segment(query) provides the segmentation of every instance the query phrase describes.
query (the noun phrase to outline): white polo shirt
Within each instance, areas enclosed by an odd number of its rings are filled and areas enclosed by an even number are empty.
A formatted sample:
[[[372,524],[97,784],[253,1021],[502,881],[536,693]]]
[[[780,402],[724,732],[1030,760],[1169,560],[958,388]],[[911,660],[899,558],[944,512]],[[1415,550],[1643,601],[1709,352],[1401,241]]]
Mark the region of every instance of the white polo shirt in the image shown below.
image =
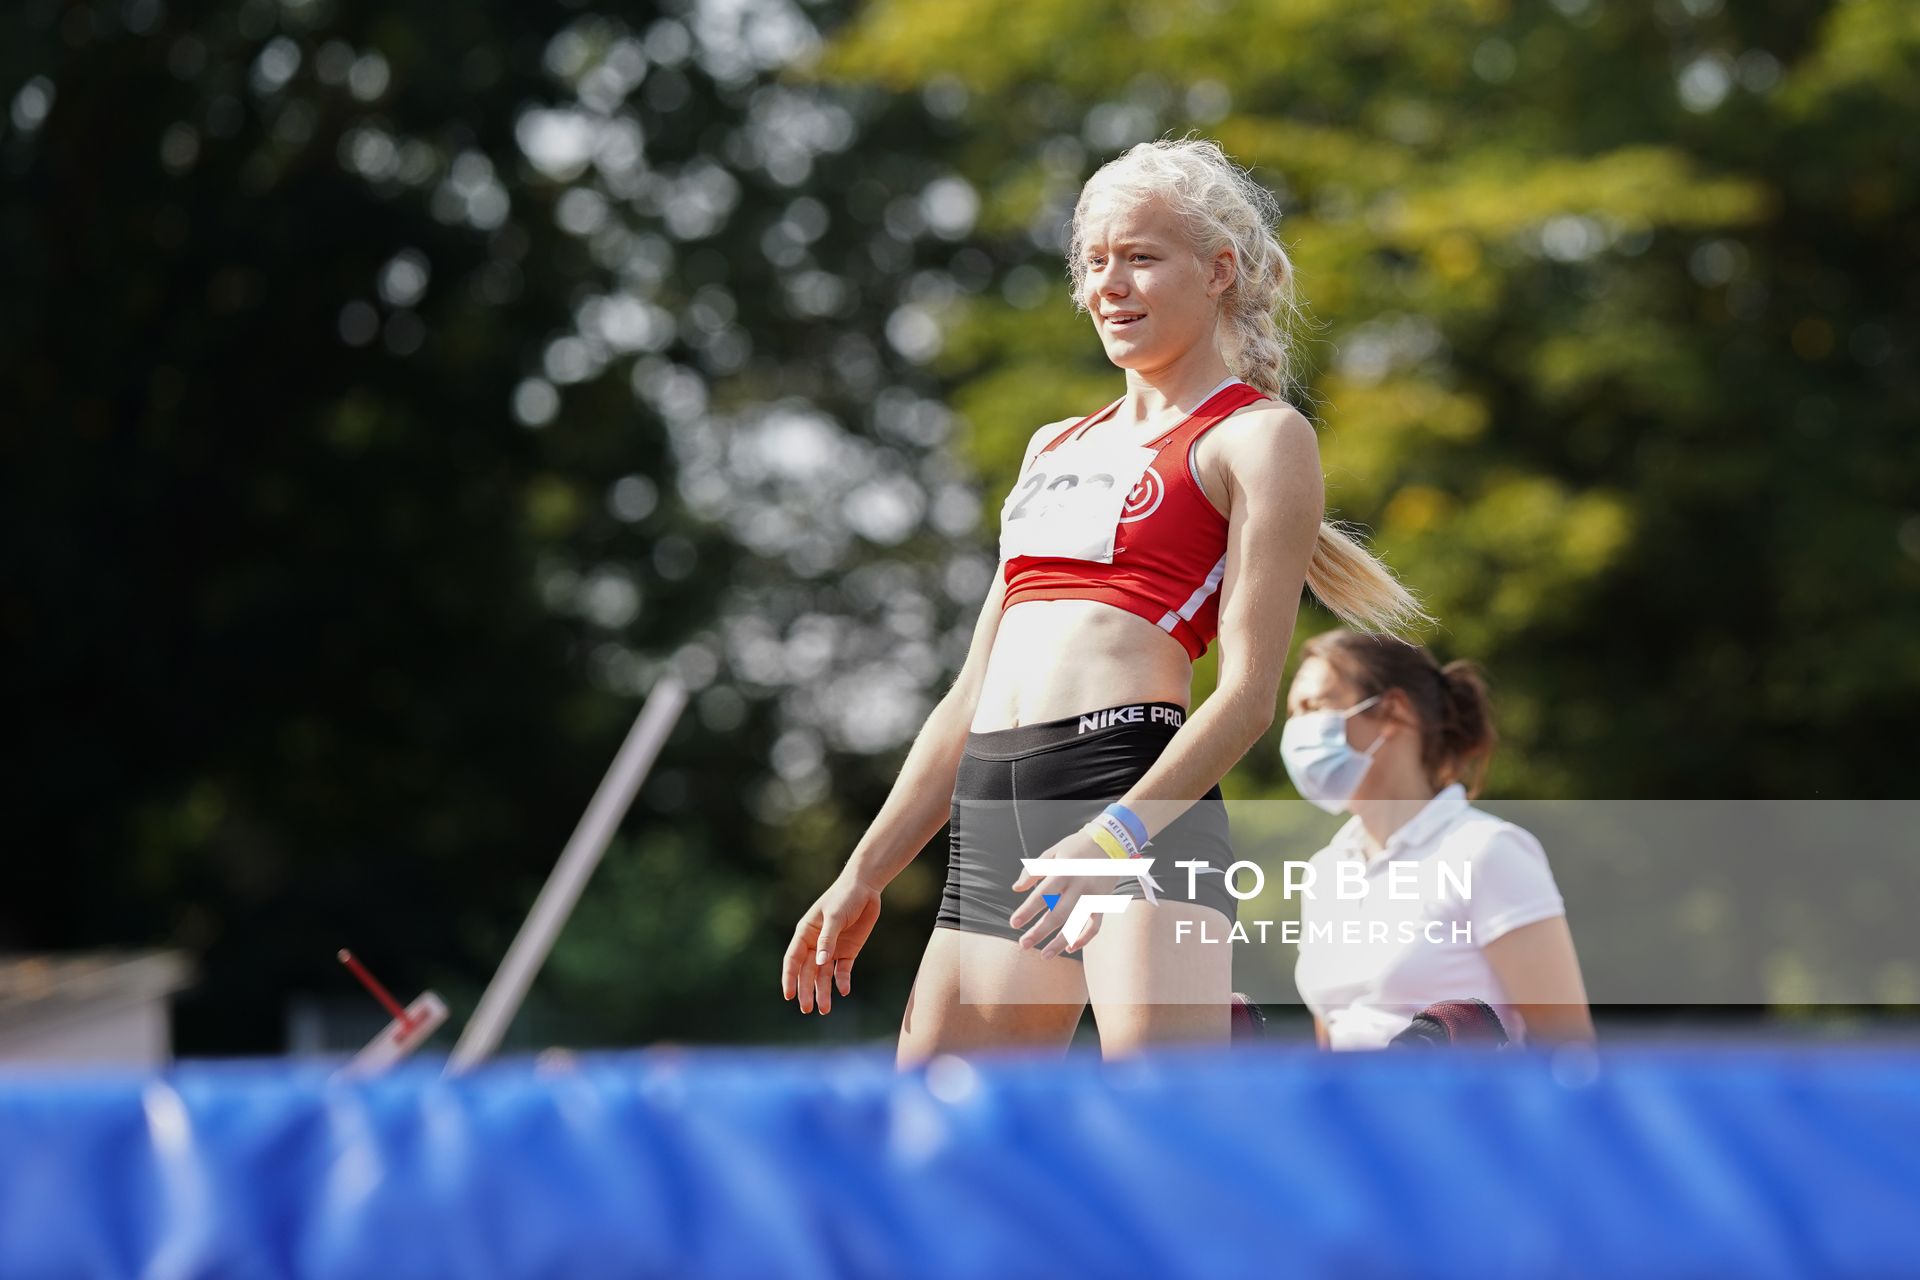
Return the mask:
[[[1481,947],[1518,927],[1563,915],[1565,908],[1539,841],[1525,829],[1471,806],[1461,783],[1445,787],[1386,840],[1384,849],[1369,859],[1360,818],[1352,817],[1310,861],[1311,888],[1301,891],[1301,933],[1295,982],[1303,999],[1325,1026],[1332,1049],[1383,1048],[1423,1007],[1444,1000],[1478,998],[1497,1008],[1516,1042],[1525,1033]]]

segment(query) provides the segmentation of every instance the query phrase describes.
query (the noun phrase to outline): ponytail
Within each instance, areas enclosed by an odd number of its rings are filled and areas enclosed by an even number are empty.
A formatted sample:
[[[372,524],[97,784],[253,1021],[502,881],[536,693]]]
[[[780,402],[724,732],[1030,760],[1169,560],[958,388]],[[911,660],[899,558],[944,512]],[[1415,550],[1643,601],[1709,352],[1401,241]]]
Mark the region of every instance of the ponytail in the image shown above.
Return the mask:
[[[1305,578],[1315,597],[1346,624],[1358,631],[1396,635],[1436,621],[1420,604],[1417,598],[1366,548],[1334,522],[1321,523]]]

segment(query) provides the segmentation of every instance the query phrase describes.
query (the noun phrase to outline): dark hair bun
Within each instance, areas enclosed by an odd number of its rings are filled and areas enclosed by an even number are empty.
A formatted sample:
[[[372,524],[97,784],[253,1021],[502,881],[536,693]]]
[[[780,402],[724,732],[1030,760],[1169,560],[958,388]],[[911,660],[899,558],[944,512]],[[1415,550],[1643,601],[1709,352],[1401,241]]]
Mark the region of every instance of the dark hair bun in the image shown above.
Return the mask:
[[[1440,728],[1446,755],[1457,766],[1482,761],[1490,755],[1497,741],[1487,683],[1481,665],[1468,659],[1457,659],[1440,668],[1439,673],[1445,688],[1444,713]]]

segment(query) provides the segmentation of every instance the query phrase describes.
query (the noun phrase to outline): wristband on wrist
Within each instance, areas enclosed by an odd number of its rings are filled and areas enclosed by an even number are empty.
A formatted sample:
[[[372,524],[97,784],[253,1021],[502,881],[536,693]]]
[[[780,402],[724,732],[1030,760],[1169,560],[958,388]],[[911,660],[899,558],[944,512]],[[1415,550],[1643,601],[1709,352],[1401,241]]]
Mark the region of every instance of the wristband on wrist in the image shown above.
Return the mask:
[[[1135,849],[1144,849],[1150,841],[1145,823],[1130,808],[1118,802],[1114,802],[1106,807],[1103,813],[1117,818],[1127,829],[1132,837],[1132,844]]]
[[[1104,811],[1093,819],[1094,825],[1101,827],[1112,835],[1126,851],[1129,856],[1141,856],[1143,852],[1142,844],[1135,836],[1131,828],[1117,817]]]
[[[1140,856],[1142,851],[1125,824],[1110,814],[1103,813],[1096,816],[1085,829],[1091,832],[1098,832],[1111,839],[1121,852],[1111,856],[1130,857]]]
[[[1102,826],[1091,823],[1082,830],[1111,858],[1124,860],[1132,856],[1112,832]]]

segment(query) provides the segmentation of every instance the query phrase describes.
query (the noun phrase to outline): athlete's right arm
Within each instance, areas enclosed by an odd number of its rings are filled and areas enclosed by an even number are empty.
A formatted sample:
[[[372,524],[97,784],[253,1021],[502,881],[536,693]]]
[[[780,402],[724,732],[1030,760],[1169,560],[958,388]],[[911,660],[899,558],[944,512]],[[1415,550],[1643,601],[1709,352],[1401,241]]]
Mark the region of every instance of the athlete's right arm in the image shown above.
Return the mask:
[[[946,823],[961,756],[979,698],[1005,599],[1005,562],[997,565],[959,676],[924,723],[885,802],[838,876],[798,923],[782,963],[782,991],[787,1000],[798,998],[802,1012],[829,1012],[834,989],[849,995],[852,963],[878,920],[881,892]],[[1065,422],[1041,428],[1029,443],[1021,472],[1047,438]]]
[[[965,664],[953,686],[933,709],[915,739],[887,799],[851,855],[842,874],[881,889],[892,881],[947,822],[960,760],[978,700],[985,667],[999,623],[1005,596],[1004,566],[996,566],[993,584],[977,619]]]
[[[928,716],[885,803],[852,854],[842,874],[879,888],[891,882],[947,822],[959,764],[981,692],[1006,596],[1006,566],[1004,560],[995,566],[992,584],[978,616],[963,665],[951,688]],[[1022,475],[1036,452],[1074,418],[1044,425],[1030,438],[1021,467]]]

